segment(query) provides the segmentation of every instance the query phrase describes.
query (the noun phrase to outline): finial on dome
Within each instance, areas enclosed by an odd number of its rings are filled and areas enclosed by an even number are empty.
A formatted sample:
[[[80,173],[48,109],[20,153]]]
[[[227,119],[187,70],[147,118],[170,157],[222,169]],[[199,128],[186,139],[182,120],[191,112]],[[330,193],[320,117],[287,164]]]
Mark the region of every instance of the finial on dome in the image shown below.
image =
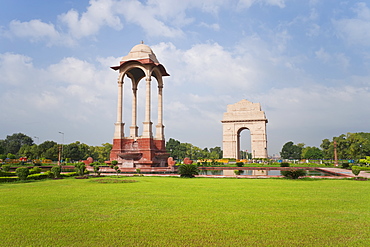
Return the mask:
[[[144,44],[144,42],[145,41],[141,40],[141,44]]]

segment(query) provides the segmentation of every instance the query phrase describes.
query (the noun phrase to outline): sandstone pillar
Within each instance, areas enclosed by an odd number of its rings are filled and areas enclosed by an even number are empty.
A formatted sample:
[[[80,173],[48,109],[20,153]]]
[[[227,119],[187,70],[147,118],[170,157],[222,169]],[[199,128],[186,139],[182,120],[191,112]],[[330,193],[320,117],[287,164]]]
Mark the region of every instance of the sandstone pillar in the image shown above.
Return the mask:
[[[160,140],[164,140],[164,136],[163,116],[163,86],[158,86],[158,122],[156,126],[156,139]]]
[[[130,137],[135,138],[137,138],[138,134],[137,119],[137,87],[135,87],[131,90],[133,91],[132,98],[132,124],[130,127]]]
[[[115,128],[114,139],[119,139],[124,137],[124,124],[122,121],[123,95],[123,82],[118,81],[118,95],[117,114],[117,120],[115,124]]]
[[[146,79],[146,93],[145,116],[145,120],[143,123],[143,132],[142,137],[145,138],[152,138],[152,131],[151,112],[151,79],[152,78],[148,77]]]

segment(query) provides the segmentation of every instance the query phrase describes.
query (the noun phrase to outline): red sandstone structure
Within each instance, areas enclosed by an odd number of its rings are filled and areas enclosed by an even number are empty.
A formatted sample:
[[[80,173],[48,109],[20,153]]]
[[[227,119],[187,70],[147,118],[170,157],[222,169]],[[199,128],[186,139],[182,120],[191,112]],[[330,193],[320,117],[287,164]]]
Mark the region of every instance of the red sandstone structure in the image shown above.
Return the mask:
[[[169,155],[165,149],[165,144],[163,118],[163,81],[162,77],[169,76],[164,67],[158,61],[155,55],[150,47],[142,43],[133,47],[127,56],[122,58],[119,66],[110,67],[113,69],[119,71],[118,84],[117,122],[115,124],[115,129],[112,149],[110,155],[110,161],[117,160],[120,167],[136,167],[140,168],[151,167],[162,167],[167,166],[167,159]],[[132,94],[132,109],[131,113],[132,121],[130,128],[129,136],[124,136],[124,124],[122,120],[123,100],[123,85],[125,75],[131,80]],[[137,116],[137,94],[139,82],[145,78],[146,83],[145,114],[145,119],[143,123],[143,130],[141,136],[138,135]],[[155,135],[153,137],[151,115],[151,85],[152,77],[154,77],[158,84],[158,107],[157,111],[158,115]]]

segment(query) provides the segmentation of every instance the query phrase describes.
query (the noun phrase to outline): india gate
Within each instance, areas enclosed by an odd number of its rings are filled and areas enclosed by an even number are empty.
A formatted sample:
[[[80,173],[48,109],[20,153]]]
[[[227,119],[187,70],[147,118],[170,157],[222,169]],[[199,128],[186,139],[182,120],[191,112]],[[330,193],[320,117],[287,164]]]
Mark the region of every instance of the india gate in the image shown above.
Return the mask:
[[[245,99],[233,104],[227,106],[227,110],[224,114],[222,122],[223,126],[223,157],[226,158],[240,159],[240,134],[244,129],[249,129],[251,134],[251,148],[252,158],[267,158],[267,144],[266,125],[267,121],[265,114],[261,109],[260,103],[253,103]]]
[[[133,47],[129,53],[121,59],[120,65],[111,67],[114,70],[119,71],[118,82],[118,92],[117,119],[115,126],[113,145],[110,155],[110,161],[117,160],[119,165],[123,167],[153,167],[166,166],[169,154],[166,152],[165,145],[163,118],[163,77],[169,76],[164,66],[160,64],[151,48],[142,43]],[[125,137],[125,124],[123,121],[123,94],[123,87],[125,76],[131,81],[132,98],[131,109],[131,124],[129,127],[129,135]],[[137,122],[138,88],[138,83],[145,83],[145,117],[142,126],[142,135],[138,135],[139,126]],[[156,93],[157,101],[157,122],[155,126],[155,134],[152,129],[153,125],[151,117],[152,105],[152,101],[151,97]],[[152,94],[152,78],[156,78],[157,89]]]

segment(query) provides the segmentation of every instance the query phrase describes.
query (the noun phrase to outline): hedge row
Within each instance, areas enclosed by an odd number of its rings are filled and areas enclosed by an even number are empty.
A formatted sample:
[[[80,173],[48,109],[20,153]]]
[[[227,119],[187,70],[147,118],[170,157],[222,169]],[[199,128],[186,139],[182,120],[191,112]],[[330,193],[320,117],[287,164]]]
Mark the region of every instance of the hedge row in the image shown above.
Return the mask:
[[[352,166],[352,169],[358,169],[362,171],[370,171],[370,167],[355,166]]]
[[[1,171],[0,169],[0,177],[9,177],[16,176],[16,173],[14,172],[9,172]]]
[[[0,177],[0,183],[3,182],[14,182],[18,180],[18,177]]]
[[[28,175],[27,180],[39,180],[49,178],[48,174],[44,173],[42,174],[34,174]]]
[[[47,173],[38,174],[34,174],[28,175],[27,180],[38,180],[50,178],[54,178],[54,175],[50,172],[45,172]],[[14,182],[19,180],[19,179],[15,174],[13,171],[11,174],[11,176],[0,176],[0,183],[5,182]],[[65,177],[65,178],[77,176],[78,175],[76,172],[73,172],[69,173],[61,174],[61,177]]]

